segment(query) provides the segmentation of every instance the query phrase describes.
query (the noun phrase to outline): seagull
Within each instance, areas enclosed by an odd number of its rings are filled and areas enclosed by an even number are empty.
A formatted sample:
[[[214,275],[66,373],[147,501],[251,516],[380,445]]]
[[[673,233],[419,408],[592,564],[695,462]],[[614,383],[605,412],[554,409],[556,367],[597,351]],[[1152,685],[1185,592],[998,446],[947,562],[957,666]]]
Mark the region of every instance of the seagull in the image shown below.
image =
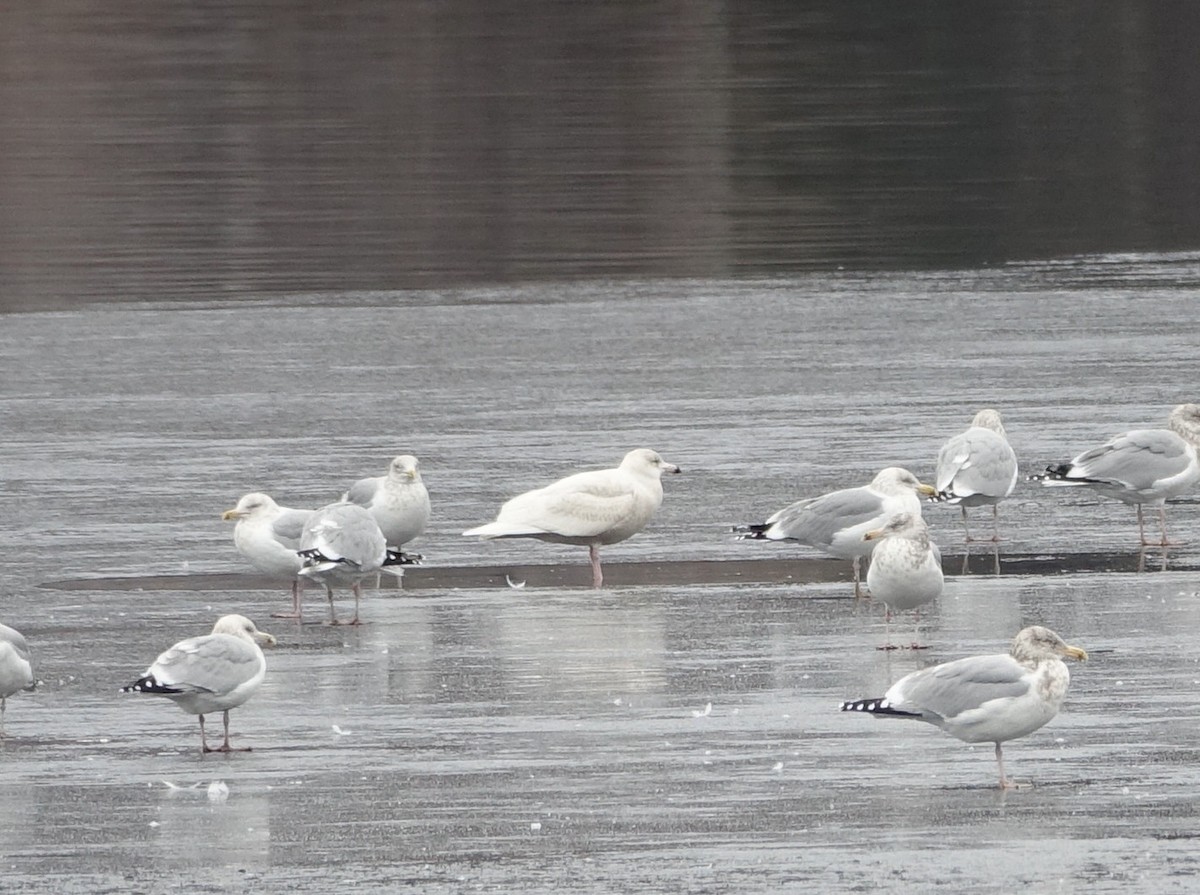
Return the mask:
[[[863,535],[882,526],[897,512],[906,512],[920,517],[921,508],[919,495],[931,496],[936,493],[934,487],[921,483],[908,469],[888,467],[880,471],[867,486],[840,490],[801,500],[775,513],[762,523],[734,527],[740,539],[793,540],[817,548],[835,557],[853,560],[855,597],[862,597],[860,564],[862,557],[870,556],[875,547],[875,540],[864,540]]]
[[[1168,417],[1168,429],[1133,430],[1116,436],[1102,445],[1087,450],[1068,462],[1049,465],[1044,472],[1030,477],[1046,486],[1083,486],[1136,507],[1141,546],[1151,546],[1144,532],[1143,504],[1158,507],[1161,539],[1156,546],[1169,546],[1166,528],[1165,501],[1189,490],[1200,478],[1200,405],[1189,403],[1176,406]]]
[[[217,752],[250,751],[249,746],[234,751],[229,738],[229,711],[247,701],[260,685],[265,675],[266,663],[260,645],[273,646],[277,642],[274,636],[258,630],[251,620],[242,615],[232,614],[218,618],[210,634],[182,640],[161,654],[140,678],[122,689],[123,693],[135,692],[163,696],[171,700],[185,712],[198,715],[202,742],[202,753]],[[206,742],[204,715],[223,711],[224,741],[220,747],[209,747]]]
[[[463,532],[467,536],[487,538],[533,538],[554,543],[588,546],[595,588],[601,587],[603,582],[599,548],[625,540],[643,529],[663,501],[662,474],[681,472],[677,465],[665,461],[657,452],[647,449],[635,449],[627,453],[618,467],[574,474],[545,487],[518,495],[502,505],[495,521]]]
[[[7,698],[22,690],[32,690],[35,686],[35,679],[33,675],[29,649],[23,635],[13,628],[0,624],[0,737],[5,736],[3,722]]]
[[[991,504],[993,517],[993,542],[1000,542],[998,523],[998,503],[1010,495],[1018,478],[1017,458],[1007,440],[1000,414],[993,409],[983,409],[976,414],[967,430],[949,439],[940,450],[937,460],[935,482],[937,493],[932,500],[960,505],[966,543],[971,541],[967,519],[967,507]]]
[[[920,515],[905,512],[896,514],[881,528],[866,532],[863,536],[864,541],[879,541],[872,554],[867,576],[867,584],[871,597],[885,603],[885,624],[889,625],[893,612],[914,610],[938,598],[942,594],[944,582],[940,552],[930,539],[928,528]],[[890,635],[885,635],[888,641],[883,648],[891,650]],[[920,648],[914,640],[913,649]]]
[[[388,547],[401,555],[406,564],[419,562],[422,558],[419,554],[403,554],[401,550],[403,546],[424,532],[431,515],[430,499],[419,470],[419,463],[416,457],[408,455],[394,457],[385,476],[360,479],[342,496],[342,500],[364,507],[371,513],[384,536]],[[376,587],[380,583],[377,574]]]
[[[237,521],[234,530],[234,543],[240,554],[259,570],[267,574],[292,579],[293,612],[289,613],[272,613],[273,617],[301,619],[303,582],[299,574],[304,562],[297,554],[302,528],[313,512],[280,506],[267,493],[255,492],[243,496],[234,508],[224,512],[221,517],[226,521]]]
[[[325,588],[329,604],[331,625],[339,624],[334,608],[332,584],[344,584],[350,586],[355,598],[354,616],[347,624],[358,625],[361,594],[361,580],[382,570],[399,576],[402,559],[399,554],[388,550],[384,536],[370,512],[355,503],[337,502],[316,510],[305,524],[301,534],[298,556],[304,561],[299,575],[320,581]]]
[[[1050,721],[1058,712],[1068,688],[1070,676],[1062,656],[1081,661],[1088,659],[1085,650],[1067,644],[1054,632],[1042,626],[1029,626],[1018,633],[1011,644],[1010,653],[969,657],[912,672],[892,685],[883,697],[842,702],[841,711],[869,713],[877,717],[920,720],[934,725],[967,743],[994,742],[1001,790],[1016,787],[1005,774],[1001,743],[1028,735]]]

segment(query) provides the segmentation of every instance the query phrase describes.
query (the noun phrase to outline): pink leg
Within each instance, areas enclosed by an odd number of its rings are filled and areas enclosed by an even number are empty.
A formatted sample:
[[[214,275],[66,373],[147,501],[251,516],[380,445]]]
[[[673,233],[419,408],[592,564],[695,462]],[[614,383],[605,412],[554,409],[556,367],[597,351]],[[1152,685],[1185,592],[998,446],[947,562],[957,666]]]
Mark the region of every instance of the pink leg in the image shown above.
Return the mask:
[[[1137,504],[1137,518],[1139,527],[1140,545],[1146,546],[1150,543],[1145,539],[1144,528],[1143,508],[1141,504]]]
[[[861,557],[855,556],[852,562],[854,589],[855,599],[862,599],[865,595],[861,588]]]
[[[964,530],[964,539],[965,543],[970,543],[974,540],[970,535],[969,531],[967,510],[966,506],[960,504],[960,508]]]
[[[1004,790],[1016,788],[1016,784],[1006,777],[1004,768],[1001,745],[998,741],[995,745],[995,753],[998,764],[1000,777],[999,788]]]
[[[325,586],[329,605],[330,617],[328,624],[331,625],[338,625],[339,623],[336,617],[334,606],[334,597],[332,589],[326,584]]]
[[[203,744],[203,721],[201,721],[203,750],[205,753],[214,752],[219,752],[228,753],[234,751],[252,751],[252,747],[243,747],[236,749],[232,747],[230,742],[229,719],[229,710],[223,711],[224,739],[223,743],[220,747],[210,748]]]
[[[892,616],[892,612],[889,606],[885,604],[885,645],[876,648],[885,651],[890,651],[898,648],[891,643],[890,632],[890,624]]]
[[[207,746],[205,735],[205,727],[204,714],[199,714],[199,721],[202,743],[202,755],[211,751]]]
[[[302,581],[298,576],[292,583],[293,610],[289,613],[272,613],[272,617],[279,618],[294,618],[300,621],[302,612],[301,603],[301,598],[303,587]]]
[[[359,582],[355,582],[351,588],[355,598],[355,609],[353,617],[348,623],[350,625],[360,625],[361,623],[359,617],[359,606],[361,595],[361,586]]]
[[[589,545],[589,554],[593,576],[593,587],[598,588],[602,587],[603,579],[598,545],[594,544]]]
[[[998,526],[998,504],[993,504],[993,536],[992,541],[995,543],[999,543],[1001,539]]]

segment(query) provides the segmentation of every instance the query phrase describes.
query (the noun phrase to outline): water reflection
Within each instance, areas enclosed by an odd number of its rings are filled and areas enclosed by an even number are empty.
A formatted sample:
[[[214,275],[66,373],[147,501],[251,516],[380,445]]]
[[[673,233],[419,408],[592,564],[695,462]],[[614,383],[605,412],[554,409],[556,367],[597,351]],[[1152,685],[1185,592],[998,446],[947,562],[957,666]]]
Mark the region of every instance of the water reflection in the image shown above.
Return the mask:
[[[265,793],[246,791],[250,788],[237,781],[231,786],[217,778],[194,786],[171,788],[165,787],[151,826],[158,855],[155,862],[164,865],[262,864],[268,857],[271,843],[271,800]]]
[[[1174,8],[1134,3],[1106,4],[1080,19],[1074,4],[1001,5],[979,14],[947,6],[873,5],[868,16],[855,6],[700,2],[667,6],[535,3],[517,10],[476,0],[434,4],[365,0],[350,14],[320,6],[169,6],[138,0],[121,6],[75,0],[48,8],[14,5],[3,12],[3,175],[0,179],[0,308],[58,305],[84,300],[338,291],[628,275],[708,277],[810,268],[950,266],[1101,250],[1174,248],[1199,230],[1191,142],[1200,112],[1192,57]]]

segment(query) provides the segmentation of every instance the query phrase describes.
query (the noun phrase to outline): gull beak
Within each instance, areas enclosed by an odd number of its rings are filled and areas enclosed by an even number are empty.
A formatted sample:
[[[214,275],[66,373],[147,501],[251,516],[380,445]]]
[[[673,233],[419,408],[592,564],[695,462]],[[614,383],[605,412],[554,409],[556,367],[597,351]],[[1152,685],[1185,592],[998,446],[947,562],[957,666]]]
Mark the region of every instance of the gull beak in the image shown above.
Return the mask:
[[[244,517],[245,514],[235,508],[224,512],[221,517],[225,521],[231,521],[238,520]]]
[[[1066,645],[1063,651],[1063,656],[1080,661],[1087,661],[1088,655],[1085,650],[1074,646]]]
[[[937,489],[927,484],[919,484],[917,488],[918,493],[927,497],[932,497],[937,495],[938,493]]]
[[[272,635],[263,631],[256,631],[254,637],[257,642],[262,646],[270,648],[275,646],[277,643],[277,639]]]
[[[876,529],[865,532],[862,539],[866,541],[877,539],[883,536],[884,529],[880,528],[881,529]]]
[[[681,468],[677,465],[673,464],[667,464],[664,466],[664,470],[674,474],[678,474],[682,472]]]

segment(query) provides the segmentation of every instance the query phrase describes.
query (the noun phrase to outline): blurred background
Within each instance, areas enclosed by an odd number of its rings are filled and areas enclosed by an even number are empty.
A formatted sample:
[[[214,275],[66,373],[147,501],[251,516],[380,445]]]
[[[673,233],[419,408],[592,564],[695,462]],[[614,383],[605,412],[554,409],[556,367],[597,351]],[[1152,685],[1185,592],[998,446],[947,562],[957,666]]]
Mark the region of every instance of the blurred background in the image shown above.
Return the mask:
[[[1200,6],[1183,3],[899,3],[549,2],[496,3],[491,0],[226,3],[60,0],[52,4],[13,3],[0,8],[0,310],[50,308],[95,301],[384,290],[609,277],[725,277],[846,268],[889,269],[968,267],[1089,252],[1168,251],[1197,246],[1200,70],[1194,53]]]

